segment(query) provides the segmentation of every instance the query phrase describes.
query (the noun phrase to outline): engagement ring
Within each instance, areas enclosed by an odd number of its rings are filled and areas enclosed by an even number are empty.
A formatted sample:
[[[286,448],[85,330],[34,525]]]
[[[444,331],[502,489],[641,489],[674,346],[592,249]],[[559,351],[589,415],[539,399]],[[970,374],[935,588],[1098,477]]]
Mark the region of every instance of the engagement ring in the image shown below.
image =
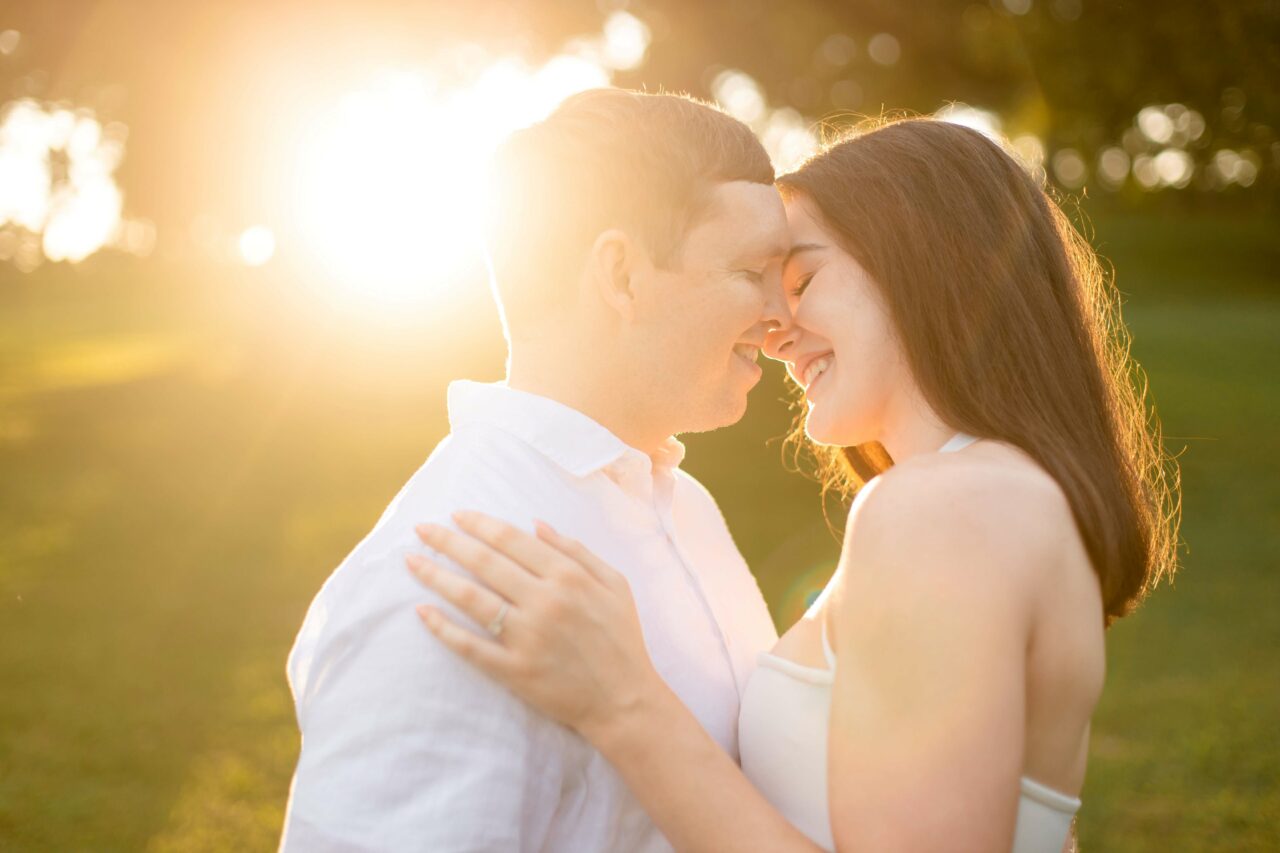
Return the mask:
[[[488,632],[495,638],[499,637],[503,630],[503,623],[509,609],[509,604],[505,601],[501,606],[497,614],[487,627]]]

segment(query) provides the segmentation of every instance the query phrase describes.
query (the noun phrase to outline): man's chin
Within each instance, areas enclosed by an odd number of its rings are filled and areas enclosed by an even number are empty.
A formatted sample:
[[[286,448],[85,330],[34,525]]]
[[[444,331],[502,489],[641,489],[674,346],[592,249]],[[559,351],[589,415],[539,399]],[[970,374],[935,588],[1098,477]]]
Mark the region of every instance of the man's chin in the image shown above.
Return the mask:
[[[733,425],[742,420],[747,411],[747,395],[743,393],[724,399],[721,405],[714,408],[704,406],[697,409],[690,407],[684,412],[686,424],[679,433],[705,433]]]

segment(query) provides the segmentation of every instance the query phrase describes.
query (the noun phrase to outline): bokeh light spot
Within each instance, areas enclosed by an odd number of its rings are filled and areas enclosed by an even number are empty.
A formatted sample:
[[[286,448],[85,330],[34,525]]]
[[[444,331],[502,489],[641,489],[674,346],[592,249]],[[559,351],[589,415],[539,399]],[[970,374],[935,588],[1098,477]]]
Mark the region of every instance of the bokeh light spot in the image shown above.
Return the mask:
[[[835,67],[843,67],[849,64],[857,55],[857,45],[853,38],[844,34],[834,34],[825,39],[819,49],[819,55],[826,62]]]
[[[11,225],[27,232],[9,258],[22,270],[34,269],[42,260],[79,262],[112,242],[119,229],[124,199],[113,174],[124,157],[123,125],[113,123],[109,134],[91,112],[46,105],[26,97],[5,105],[0,112],[0,228]]]
[[[1014,153],[1027,170],[1034,170],[1042,167],[1046,156],[1044,145],[1036,135],[1027,133],[1018,135],[1009,141]]]
[[[624,11],[615,11],[606,19],[603,29],[603,58],[610,67],[620,70],[628,70],[636,67],[643,63],[651,40],[651,32],[648,26],[640,19]]]
[[[1132,170],[1134,177],[1141,186],[1146,189],[1154,189],[1160,182],[1160,177],[1154,162],[1154,158],[1145,153],[1134,158]]]
[[[868,54],[875,63],[884,66],[891,66],[897,63],[901,54],[901,48],[898,39],[887,33],[878,33],[871,38],[868,44]]]
[[[1181,188],[1186,186],[1190,181],[1194,172],[1194,162],[1189,154],[1183,150],[1170,148],[1162,151],[1154,157],[1154,165],[1160,181],[1163,185]]]
[[[1001,143],[1001,120],[995,113],[965,104],[957,102],[947,105],[935,112],[934,116],[946,122],[963,126],[979,132],[991,139]]]
[[[761,87],[755,79],[745,72],[735,69],[725,69],[716,74],[712,83],[713,96],[724,111],[750,126],[761,140],[777,173],[784,174],[793,170],[817,150],[818,140],[810,122],[798,111],[789,107],[771,108]]]
[[[715,100],[731,115],[747,124],[751,124],[764,116],[767,106],[764,94],[755,80],[744,72],[730,69],[722,72],[716,76],[712,84],[712,90]]]
[[[1243,187],[1251,186],[1255,182],[1261,161],[1257,154],[1247,150],[1238,153],[1230,149],[1221,149],[1214,153],[1210,166],[1211,171],[1224,185],[1237,184]]]
[[[274,256],[276,248],[276,242],[274,234],[269,228],[261,225],[255,225],[245,230],[241,233],[237,242],[238,250],[241,258],[246,265],[256,267],[264,265]]]
[[[1099,154],[1097,174],[1105,185],[1113,189],[1123,185],[1128,175],[1131,161],[1129,156],[1123,148],[1113,146],[1105,149]]]
[[[1161,107],[1149,106],[1144,108],[1138,113],[1137,120],[1138,127],[1145,136],[1153,142],[1161,145],[1166,144],[1171,140],[1175,129],[1174,123]]]
[[[1055,178],[1062,186],[1073,189],[1077,188],[1083,185],[1086,175],[1086,165],[1079,152],[1072,148],[1064,148],[1056,151],[1051,162]]]

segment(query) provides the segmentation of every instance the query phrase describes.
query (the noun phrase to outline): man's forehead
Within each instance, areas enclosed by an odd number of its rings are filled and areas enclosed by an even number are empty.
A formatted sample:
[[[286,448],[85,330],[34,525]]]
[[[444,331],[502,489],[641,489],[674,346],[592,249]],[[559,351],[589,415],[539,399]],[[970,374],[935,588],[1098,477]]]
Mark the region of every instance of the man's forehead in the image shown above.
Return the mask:
[[[707,208],[697,228],[706,237],[722,243],[742,247],[764,257],[785,254],[788,242],[786,212],[776,186],[742,181],[721,183],[714,189]]]

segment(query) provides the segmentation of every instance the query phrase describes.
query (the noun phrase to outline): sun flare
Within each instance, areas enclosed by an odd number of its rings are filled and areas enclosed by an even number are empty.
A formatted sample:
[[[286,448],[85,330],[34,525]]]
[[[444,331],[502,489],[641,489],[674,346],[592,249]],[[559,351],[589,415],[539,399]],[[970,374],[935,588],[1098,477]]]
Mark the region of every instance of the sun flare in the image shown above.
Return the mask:
[[[609,19],[598,39],[580,40],[539,66],[513,57],[486,57],[466,79],[432,70],[384,71],[313,119],[304,132],[294,172],[294,219],[325,277],[358,302],[399,306],[431,299],[464,269],[480,269],[483,259],[479,236],[487,201],[486,169],[489,156],[509,133],[543,118],[567,97],[585,89],[609,85],[613,71],[641,61],[650,34],[635,18],[620,12]]]
[[[441,98],[425,77],[404,73],[384,76],[366,89],[344,97],[338,107],[315,124],[298,164],[297,223],[328,274],[361,297],[400,302],[454,272],[474,248],[473,228],[482,189],[474,184],[482,169],[482,152],[471,138],[473,132],[450,99]]]

